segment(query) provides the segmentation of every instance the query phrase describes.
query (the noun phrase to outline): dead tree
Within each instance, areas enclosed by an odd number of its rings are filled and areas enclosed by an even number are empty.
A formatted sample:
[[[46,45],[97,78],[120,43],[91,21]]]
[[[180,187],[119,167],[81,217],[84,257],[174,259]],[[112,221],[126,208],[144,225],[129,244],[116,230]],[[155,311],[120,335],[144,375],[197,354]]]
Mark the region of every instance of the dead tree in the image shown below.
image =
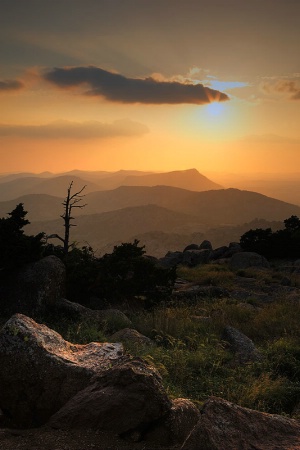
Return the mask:
[[[50,238],[56,238],[63,242],[63,250],[65,255],[67,254],[72,244],[70,244],[70,228],[77,225],[71,223],[72,220],[74,220],[74,217],[72,217],[72,208],[78,208],[83,209],[87,204],[78,205],[82,200],[85,195],[82,195],[82,193],[86,187],[85,185],[78,191],[72,194],[73,181],[71,181],[67,191],[67,195],[65,199],[62,204],[64,207],[64,213],[60,217],[63,219],[65,232],[64,233],[64,238],[56,234],[53,234],[47,237]]]

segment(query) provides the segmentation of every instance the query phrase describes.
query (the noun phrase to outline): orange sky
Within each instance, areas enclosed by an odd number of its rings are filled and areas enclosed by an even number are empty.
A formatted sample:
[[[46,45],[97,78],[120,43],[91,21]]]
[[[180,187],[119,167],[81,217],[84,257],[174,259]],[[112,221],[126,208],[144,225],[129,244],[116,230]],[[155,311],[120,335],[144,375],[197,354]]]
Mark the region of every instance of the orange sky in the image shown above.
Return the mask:
[[[201,172],[217,171],[244,172],[296,172],[300,166],[300,91],[299,32],[300,2],[295,0],[254,0],[247,2],[236,0],[171,0],[113,0],[78,0],[54,2],[31,0],[1,0],[2,11],[0,19],[0,146],[1,172],[27,171],[38,172],[46,170],[57,172],[75,169],[104,170],[132,169],[165,171],[195,167]]]

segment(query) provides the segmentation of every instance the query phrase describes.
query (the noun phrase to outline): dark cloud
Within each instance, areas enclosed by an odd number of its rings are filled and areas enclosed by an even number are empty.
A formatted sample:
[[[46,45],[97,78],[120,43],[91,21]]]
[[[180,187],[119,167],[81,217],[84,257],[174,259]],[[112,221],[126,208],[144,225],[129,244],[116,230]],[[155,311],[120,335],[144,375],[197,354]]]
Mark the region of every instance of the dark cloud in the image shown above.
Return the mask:
[[[262,84],[262,88],[265,93],[270,94],[274,93],[277,94],[287,94],[290,100],[300,100],[300,87],[296,81],[292,80],[282,79],[283,80],[279,80],[274,83],[265,82]]]
[[[3,92],[20,90],[21,89],[25,86],[24,85],[21,81],[17,80],[0,80],[0,93]]]
[[[88,67],[56,68],[45,73],[43,78],[59,87],[64,88],[74,87],[87,84],[90,88],[84,93],[93,96],[101,96],[111,101],[126,103],[165,104],[205,104],[214,101],[221,101],[230,100],[227,95],[217,90],[206,87],[201,84],[189,84],[172,81],[159,81],[150,77],[144,79],[130,78],[92,66]]]
[[[48,139],[51,138],[57,139],[61,138],[78,139],[83,139],[104,138],[109,137],[143,135],[149,131],[145,125],[127,119],[114,121],[112,124],[107,124],[95,121],[83,122],[84,123],[71,122],[62,120],[43,125],[28,126],[14,125],[0,125],[0,136],[6,136]]]

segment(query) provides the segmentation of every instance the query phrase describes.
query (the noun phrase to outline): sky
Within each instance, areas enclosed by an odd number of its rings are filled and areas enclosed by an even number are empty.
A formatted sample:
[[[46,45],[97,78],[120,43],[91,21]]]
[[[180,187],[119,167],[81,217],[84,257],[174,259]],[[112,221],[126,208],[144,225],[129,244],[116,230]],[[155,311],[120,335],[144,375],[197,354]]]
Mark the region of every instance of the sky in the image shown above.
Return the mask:
[[[195,168],[204,173],[212,172],[251,173],[258,172],[281,173],[300,172],[300,0],[0,0],[0,172],[61,172],[75,169],[116,171],[122,169],[165,171]]]

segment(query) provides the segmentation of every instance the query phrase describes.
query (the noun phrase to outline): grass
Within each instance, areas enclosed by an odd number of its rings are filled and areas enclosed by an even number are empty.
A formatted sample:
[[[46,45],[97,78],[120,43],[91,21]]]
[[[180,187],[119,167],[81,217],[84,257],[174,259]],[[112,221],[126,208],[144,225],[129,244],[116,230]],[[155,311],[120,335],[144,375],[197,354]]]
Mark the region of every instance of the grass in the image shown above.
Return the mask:
[[[230,287],[233,285],[234,274],[230,271],[226,265],[212,264],[207,264],[203,265],[199,265],[193,268],[189,268],[185,266],[178,267],[177,273],[178,277],[184,278],[186,280],[199,285],[207,285],[225,287],[223,288]]]
[[[132,314],[133,327],[153,340],[154,345],[149,347],[128,342],[124,343],[126,350],[133,355],[141,357],[158,369],[162,376],[166,390],[171,397],[187,397],[200,404],[209,396],[218,396],[243,406],[271,413],[291,415],[300,401],[300,301],[282,299],[259,308],[255,307],[246,308],[231,299],[199,299],[196,304],[190,305],[182,302],[175,305],[158,307],[152,311],[145,311]],[[237,366],[227,344],[222,339],[222,332],[225,325],[231,325],[250,337],[263,355],[262,361],[250,363],[244,366]],[[104,341],[108,339],[108,331],[87,323],[76,324],[71,322],[51,324],[66,339],[72,342],[83,343],[94,341]]]
[[[210,396],[218,396],[243,406],[271,413],[291,415],[300,402],[300,301],[294,297],[285,297],[264,305],[256,301],[255,296],[245,304],[229,298],[199,298],[191,303],[182,299],[172,304],[161,305],[150,311],[136,311],[131,313],[132,327],[153,340],[153,346],[140,345],[128,342],[124,343],[126,350],[133,355],[144,358],[147,362],[157,368],[162,376],[164,385],[170,397],[186,397],[200,404]],[[77,323],[71,320],[56,320],[52,319],[47,325],[59,332],[66,340],[82,344],[94,341],[102,342],[109,340],[110,331],[106,325],[102,328],[94,323],[86,322]],[[223,341],[222,336],[225,325],[233,326],[252,339],[263,356],[262,360],[238,366],[227,343]],[[235,276],[226,266],[206,265],[191,269],[180,267],[177,275],[186,279],[192,283],[231,286]],[[242,275],[255,277],[260,281],[279,280],[281,275],[253,270],[248,270]]]

